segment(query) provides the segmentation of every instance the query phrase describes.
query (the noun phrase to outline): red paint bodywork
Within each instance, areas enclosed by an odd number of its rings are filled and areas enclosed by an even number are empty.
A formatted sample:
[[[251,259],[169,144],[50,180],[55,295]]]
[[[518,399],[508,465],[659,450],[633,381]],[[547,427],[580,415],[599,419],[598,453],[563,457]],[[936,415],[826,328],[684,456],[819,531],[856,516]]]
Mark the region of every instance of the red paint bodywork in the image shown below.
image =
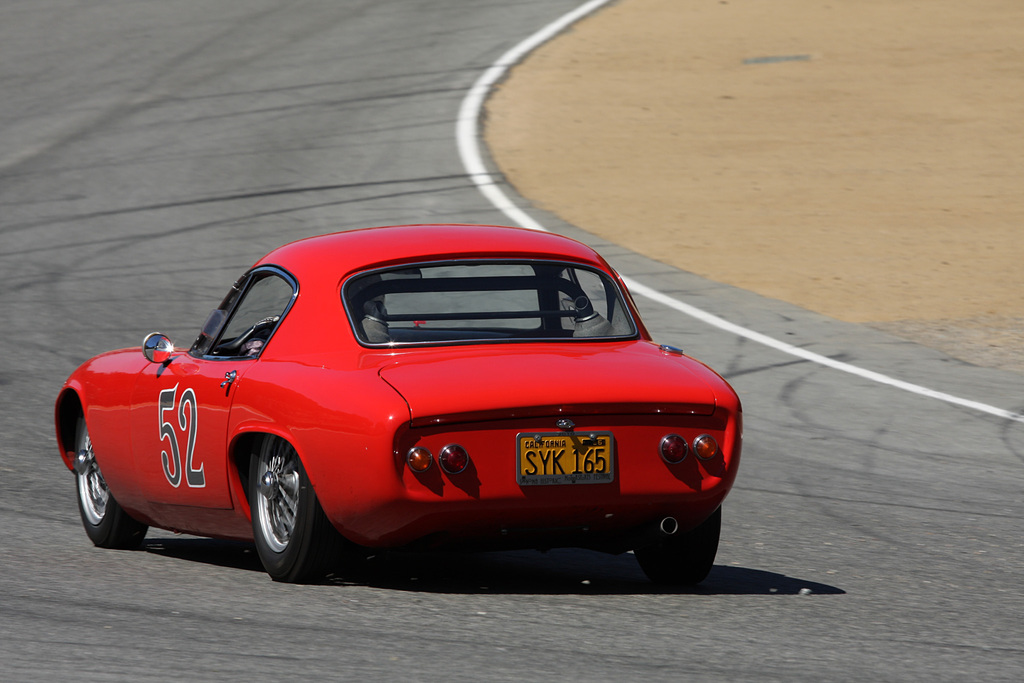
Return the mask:
[[[298,296],[258,359],[209,359],[176,350],[168,364],[150,363],[137,348],[111,352],[88,360],[68,378],[57,400],[57,435],[63,460],[71,468],[74,419],[84,413],[98,462],[113,496],[130,515],[150,525],[207,536],[252,539],[244,471],[252,438],[273,433],[295,446],[328,518],[350,540],[370,547],[465,544],[497,546],[593,545],[625,550],[639,530],[671,514],[684,530],[700,523],[720,506],[735,478],[740,456],[742,426],[740,402],[729,384],[702,363],[654,344],[627,295],[638,332],[636,340],[494,343],[433,347],[368,348],[357,341],[341,301],[341,288],[348,277],[382,266],[454,259],[542,259],[581,264],[606,272],[625,290],[614,270],[589,247],[560,236],[520,229],[485,226],[403,226],[346,232],[303,240],[274,250],[255,265],[276,265],[298,281]],[[614,483],[519,487],[515,477],[515,436],[521,432],[551,432],[560,417],[572,418],[579,431],[611,431],[617,445]],[[160,390],[194,390],[198,411],[195,467],[204,469],[206,487],[170,486],[161,465],[160,423],[168,419],[157,404]],[[405,452],[418,444],[436,453],[449,442],[462,444],[473,459],[468,470],[451,476],[435,466],[418,475],[405,466]],[[698,434],[711,433],[722,447],[719,456],[706,462],[691,455],[674,466],[659,457],[658,442],[671,432],[692,441]],[[232,369],[238,376],[226,391],[218,383]]]

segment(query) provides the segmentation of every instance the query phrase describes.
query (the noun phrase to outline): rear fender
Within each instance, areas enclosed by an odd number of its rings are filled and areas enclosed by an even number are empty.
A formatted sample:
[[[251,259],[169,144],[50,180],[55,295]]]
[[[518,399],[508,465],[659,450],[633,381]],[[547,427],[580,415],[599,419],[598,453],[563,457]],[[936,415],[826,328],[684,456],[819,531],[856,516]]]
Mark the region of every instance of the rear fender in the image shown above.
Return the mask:
[[[229,490],[233,507],[243,513],[247,519],[251,521],[249,494],[249,481],[251,458],[264,438],[279,437],[294,446],[302,461],[303,456],[292,435],[276,425],[265,424],[240,430],[233,435],[228,447],[229,465],[227,469]]]
[[[229,481],[233,497],[243,509],[248,509],[248,458],[259,439],[271,435],[284,439],[295,448],[322,507],[330,520],[344,535],[347,521],[373,507],[374,501],[400,495],[400,477],[395,473],[394,432],[410,419],[408,405],[393,389],[379,378],[374,368],[351,371],[337,371],[316,366],[282,362],[261,362],[252,368],[238,384],[229,429],[231,435]]]

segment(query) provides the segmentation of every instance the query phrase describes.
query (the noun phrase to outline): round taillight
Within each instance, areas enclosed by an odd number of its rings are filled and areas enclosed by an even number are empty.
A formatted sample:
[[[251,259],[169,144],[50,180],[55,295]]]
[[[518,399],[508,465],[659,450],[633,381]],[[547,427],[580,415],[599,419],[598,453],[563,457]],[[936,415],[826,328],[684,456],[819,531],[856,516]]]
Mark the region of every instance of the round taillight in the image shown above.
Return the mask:
[[[688,453],[688,446],[686,440],[680,436],[675,434],[669,434],[662,439],[660,445],[660,453],[662,458],[667,462],[671,464],[675,464],[683,461],[686,457]]]
[[[719,453],[719,448],[715,439],[711,435],[703,434],[694,439],[693,449],[696,455],[700,458],[706,460],[714,457]]]
[[[443,469],[450,474],[456,474],[461,472],[467,468],[470,460],[468,453],[463,447],[457,444],[451,444],[443,448],[439,454],[439,461]]]
[[[416,472],[426,472],[431,466],[433,459],[431,452],[425,448],[417,446],[410,449],[407,454],[407,463],[410,469]]]

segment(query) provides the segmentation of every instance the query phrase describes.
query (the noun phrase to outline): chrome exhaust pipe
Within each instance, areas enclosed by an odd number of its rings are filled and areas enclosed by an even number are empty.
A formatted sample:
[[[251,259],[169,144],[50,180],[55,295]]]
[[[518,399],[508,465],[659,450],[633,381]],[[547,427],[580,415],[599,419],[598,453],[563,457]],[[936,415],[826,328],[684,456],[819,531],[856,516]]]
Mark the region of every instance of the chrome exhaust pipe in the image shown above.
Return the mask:
[[[667,516],[657,520],[653,520],[640,527],[636,528],[629,541],[631,549],[660,544],[668,538],[678,533],[680,526],[676,518],[672,516]]]

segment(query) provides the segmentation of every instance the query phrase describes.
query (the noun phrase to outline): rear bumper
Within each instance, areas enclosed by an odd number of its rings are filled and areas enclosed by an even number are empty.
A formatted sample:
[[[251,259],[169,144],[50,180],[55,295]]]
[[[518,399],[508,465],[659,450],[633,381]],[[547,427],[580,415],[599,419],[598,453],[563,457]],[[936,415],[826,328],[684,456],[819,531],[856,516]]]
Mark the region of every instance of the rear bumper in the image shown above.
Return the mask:
[[[529,430],[519,421],[400,429],[391,456],[372,477],[361,476],[360,487],[343,486],[344,477],[321,481],[316,490],[329,519],[350,540],[369,547],[443,547],[510,548],[586,547],[618,552],[658,540],[648,536],[663,518],[673,517],[682,533],[700,524],[719,507],[733,485],[740,457],[742,428],[739,414],[718,410],[714,416],[573,416],[579,430],[612,431],[616,441],[613,482],[521,486],[516,481],[515,434]],[[462,444],[470,454],[472,464],[460,474],[447,474],[436,463],[424,473],[413,473],[405,464],[404,455],[412,445],[425,447],[435,454],[453,441]],[[678,464],[663,461],[657,447],[666,433],[679,434],[691,442],[700,434],[712,434],[721,446],[718,456],[703,461],[692,453]]]
[[[707,519],[722,503],[725,494],[693,500],[683,500],[678,497],[657,499],[653,497],[618,497],[604,505],[580,505],[554,504],[535,507],[521,503],[489,501],[466,504],[437,502],[429,503],[402,501],[383,507],[378,511],[382,516],[405,521],[379,534],[364,536],[352,533],[354,529],[343,530],[355,541],[373,547],[388,547],[494,549],[580,547],[616,553],[654,543],[665,535],[659,530],[664,519],[671,518],[681,531],[689,530]]]

